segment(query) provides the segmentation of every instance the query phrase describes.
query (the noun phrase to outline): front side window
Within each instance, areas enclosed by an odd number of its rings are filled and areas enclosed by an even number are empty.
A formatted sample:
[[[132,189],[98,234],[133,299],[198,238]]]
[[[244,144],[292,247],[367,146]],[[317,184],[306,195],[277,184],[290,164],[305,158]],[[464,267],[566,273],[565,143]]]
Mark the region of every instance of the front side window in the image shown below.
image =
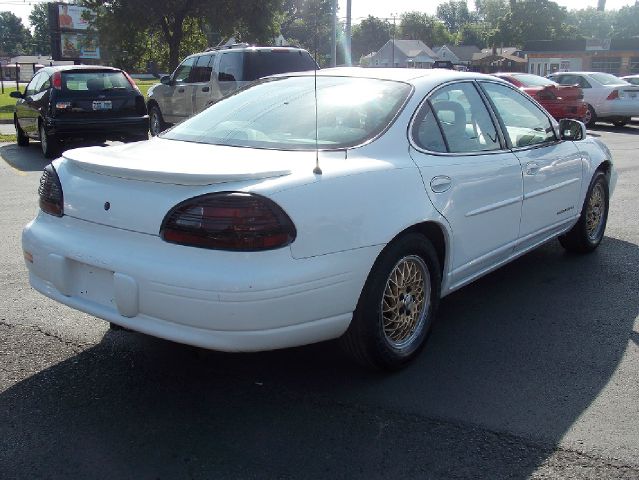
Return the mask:
[[[25,89],[25,96],[35,95],[36,91],[37,85],[41,78],[42,78],[43,72],[40,72],[34,76]]]
[[[174,73],[173,78],[173,82],[179,84],[188,83],[190,75],[196,59],[195,57],[191,57],[186,59],[179,65]]]
[[[428,150],[441,152],[441,143],[437,138],[440,133],[433,127],[437,125],[449,153],[467,153],[499,150],[501,147],[496,130],[489,113],[474,85],[470,81],[447,86],[436,91],[428,100],[434,116],[432,121],[428,113],[423,118],[427,125],[414,126],[418,129],[413,131],[413,137],[417,144]],[[436,149],[432,150],[429,145]]]
[[[482,86],[493,104],[505,128],[508,137],[513,148],[518,148],[536,145],[555,141],[556,139],[553,127],[548,117],[532,102],[518,92],[506,86],[493,83],[482,82]]]
[[[290,150],[313,150],[317,147],[324,149],[341,149],[359,145],[379,135],[393,120],[406,101],[412,90],[411,86],[401,82],[358,78],[317,76],[317,89],[313,75],[262,80],[249,87],[219,101],[204,111],[163,134],[163,138],[209,144]]]
[[[191,75],[191,83],[205,83],[210,81],[211,77],[212,67],[212,63],[213,55],[203,55],[198,57],[193,68]]]

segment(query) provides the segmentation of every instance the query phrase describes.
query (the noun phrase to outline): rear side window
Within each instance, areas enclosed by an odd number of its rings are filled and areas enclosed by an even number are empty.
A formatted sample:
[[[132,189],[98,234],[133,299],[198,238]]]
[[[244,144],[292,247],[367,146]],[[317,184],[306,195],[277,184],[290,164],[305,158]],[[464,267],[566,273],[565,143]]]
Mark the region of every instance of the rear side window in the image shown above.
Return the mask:
[[[482,86],[493,103],[496,111],[504,125],[513,148],[526,147],[556,141],[553,127],[548,117],[533,103],[517,91],[505,86],[492,83],[482,83]]]
[[[133,90],[133,88],[122,72],[116,71],[72,72],[62,72],[62,89],[66,91],[85,92],[91,92],[115,90]]]
[[[243,52],[224,52],[221,57],[219,67],[219,75],[218,77],[219,81],[224,81],[235,82],[243,80]]]
[[[250,81],[276,74],[314,70],[317,66],[312,58],[307,52],[303,51],[279,50],[275,49],[270,51],[259,50],[257,51],[249,51],[245,53],[244,68],[244,81]]]
[[[194,67],[193,68],[191,74],[191,83],[202,83],[209,82],[211,78],[211,72],[212,74],[214,55],[203,55],[198,57]]]
[[[421,125],[414,124],[413,137],[416,143],[424,149],[437,152],[444,151],[443,146],[447,147],[447,151],[453,153],[466,153],[490,151],[501,149],[496,129],[488,111],[473,83],[464,82],[447,86],[436,91],[428,100],[429,107],[433,112],[426,112]]]
[[[447,152],[447,148],[442,135],[440,128],[436,120],[429,102],[426,101],[416,116],[413,124],[412,135],[415,142],[419,147],[432,152]]]

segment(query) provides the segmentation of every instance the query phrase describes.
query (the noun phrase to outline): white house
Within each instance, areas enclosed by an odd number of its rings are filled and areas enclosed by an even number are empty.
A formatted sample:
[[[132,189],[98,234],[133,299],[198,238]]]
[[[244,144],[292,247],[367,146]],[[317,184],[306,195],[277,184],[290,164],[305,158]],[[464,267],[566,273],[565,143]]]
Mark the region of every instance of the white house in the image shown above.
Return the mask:
[[[432,68],[433,63],[439,58],[429,47],[420,40],[389,40],[382,48],[371,56],[369,66],[374,67],[422,68]]]
[[[473,54],[482,52],[477,46],[473,45],[453,46],[455,45],[444,45],[439,47],[433,47],[433,51],[439,56],[441,60],[449,61],[454,65],[462,65],[468,67],[470,66],[473,59]]]

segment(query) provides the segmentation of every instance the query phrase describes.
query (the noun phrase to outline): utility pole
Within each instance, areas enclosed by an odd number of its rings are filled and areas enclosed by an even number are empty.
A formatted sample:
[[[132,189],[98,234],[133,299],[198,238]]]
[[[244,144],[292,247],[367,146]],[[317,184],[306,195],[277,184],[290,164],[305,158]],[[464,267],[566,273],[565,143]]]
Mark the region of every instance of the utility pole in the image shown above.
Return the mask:
[[[395,66],[394,58],[395,56],[395,40],[396,20],[396,15],[392,12],[391,16],[393,20],[392,41],[392,60],[391,67],[394,68]]]
[[[331,60],[330,64],[332,68],[336,66],[337,40],[337,0],[332,0],[332,27],[331,50]]]
[[[352,38],[351,19],[351,14],[352,0],[347,0],[346,24],[345,29],[345,40],[346,44],[345,46],[346,66],[352,66],[352,57],[351,42]]]

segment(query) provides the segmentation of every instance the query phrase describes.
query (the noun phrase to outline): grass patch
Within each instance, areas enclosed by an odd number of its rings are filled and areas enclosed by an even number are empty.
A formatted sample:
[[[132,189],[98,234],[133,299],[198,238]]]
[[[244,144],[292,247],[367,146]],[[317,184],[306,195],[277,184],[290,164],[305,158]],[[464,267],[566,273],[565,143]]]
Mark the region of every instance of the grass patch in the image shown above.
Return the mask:
[[[150,87],[156,84],[160,83],[158,78],[157,80],[135,80],[136,83],[138,87],[144,96],[147,97],[147,93]]]
[[[16,135],[14,134],[0,134],[0,142],[16,142]]]
[[[9,97],[9,93],[16,90],[14,82],[14,87],[10,87],[5,84],[5,94],[0,93],[0,119],[6,119],[13,120],[13,115],[14,109],[17,99]]]

